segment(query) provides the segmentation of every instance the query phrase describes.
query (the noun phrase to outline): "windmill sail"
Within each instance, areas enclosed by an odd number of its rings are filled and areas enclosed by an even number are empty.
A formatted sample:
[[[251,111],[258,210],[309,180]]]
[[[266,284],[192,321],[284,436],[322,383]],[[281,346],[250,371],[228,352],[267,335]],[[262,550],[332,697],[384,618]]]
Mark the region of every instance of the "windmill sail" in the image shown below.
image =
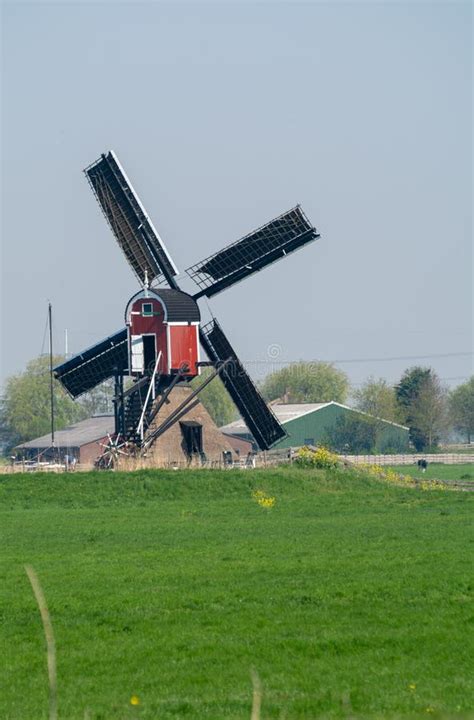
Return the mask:
[[[143,285],[146,275],[149,281],[155,280],[159,282],[166,280],[171,287],[177,287],[173,279],[178,272],[163,242],[148,216],[140,200],[113,151],[109,151],[86,169],[85,173],[107,220],[120,246],[133,270]]]
[[[124,329],[109,337],[63,363],[54,369],[54,374],[73,398],[76,398],[117,373],[123,374],[128,366],[128,353],[127,330]]]
[[[210,297],[231,286],[319,237],[317,230],[313,227],[299,205],[217,253],[187,269],[186,272],[201,289],[194,297],[198,298],[204,296]]]
[[[215,319],[201,328],[200,335],[201,342],[210,359],[214,362],[223,362],[231,357],[231,362],[222,370],[221,379],[261,450],[266,450],[288,435],[285,431],[258,391],[251,379],[248,375],[217,321]]]

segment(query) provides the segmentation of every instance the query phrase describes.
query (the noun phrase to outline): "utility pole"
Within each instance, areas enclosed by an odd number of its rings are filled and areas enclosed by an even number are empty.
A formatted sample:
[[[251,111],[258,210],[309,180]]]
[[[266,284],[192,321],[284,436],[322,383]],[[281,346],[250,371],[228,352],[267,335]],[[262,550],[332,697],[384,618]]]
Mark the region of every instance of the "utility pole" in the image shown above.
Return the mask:
[[[54,399],[53,376],[53,347],[52,324],[52,306],[50,301],[48,307],[49,331],[49,338],[50,360],[50,396],[51,418],[51,442],[53,449],[53,456],[54,454],[55,439],[54,436]]]

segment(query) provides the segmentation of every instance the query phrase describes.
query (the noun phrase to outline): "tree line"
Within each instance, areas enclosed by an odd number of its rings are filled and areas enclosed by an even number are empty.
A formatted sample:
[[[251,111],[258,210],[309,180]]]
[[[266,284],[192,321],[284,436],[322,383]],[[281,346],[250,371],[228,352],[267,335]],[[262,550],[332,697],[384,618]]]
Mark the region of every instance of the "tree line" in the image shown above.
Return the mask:
[[[260,388],[268,402],[280,397],[285,402],[328,402],[332,400],[344,404],[350,399],[351,406],[370,417],[342,417],[328,436],[328,444],[340,451],[349,446],[350,452],[369,451],[374,447],[377,428],[377,419],[391,421],[408,427],[410,440],[415,450],[420,451],[437,448],[440,441],[456,434],[469,444],[474,433],[474,376],[451,391],[444,387],[436,372],[431,368],[417,366],[406,369],[398,383],[391,385],[386,380],[370,377],[358,388],[351,388],[347,374],[330,364],[322,362],[309,363],[301,362],[284,368],[267,376]]]
[[[418,451],[436,448],[442,439],[455,433],[469,443],[474,435],[474,376],[451,391],[444,387],[438,376],[432,368],[415,366],[405,370],[398,383],[391,385],[385,380],[370,377],[358,388],[351,388],[347,374],[327,362],[299,362],[270,373],[260,385],[260,390],[267,401],[319,403],[334,401],[343,404],[348,403],[365,415],[340,418],[326,440],[336,451],[369,452],[374,446],[377,430],[377,419],[386,420],[408,426],[412,445]],[[23,372],[7,379],[0,401],[0,439],[4,452],[8,453],[16,444],[50,433],[49,358],[42,356],[31,361]],[[76,401],[71,399],[58,381],[54,380],[55,428],[60,429],[94,414],[112,412],[113,388],[111,383],[105,383]],[[236,411],[220,379],[216,379],[202,392],[201,400],[219,427],[236,419]],[[57,365],[64,359],[59,356],[53,359]],[[202,376],[193,380],[193,386],[201,382]]]

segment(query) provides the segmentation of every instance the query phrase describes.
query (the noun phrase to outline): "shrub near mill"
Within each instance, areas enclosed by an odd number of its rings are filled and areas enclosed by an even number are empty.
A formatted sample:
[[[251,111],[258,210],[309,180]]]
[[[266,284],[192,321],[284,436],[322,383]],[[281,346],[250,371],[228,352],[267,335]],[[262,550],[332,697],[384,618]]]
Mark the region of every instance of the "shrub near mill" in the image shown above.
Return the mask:
[[[337,455],[323,447],[313,450],[305,446],[298,451],[295,460],[296,465],[304,468],[331,469],[339,467],[339,460]]]

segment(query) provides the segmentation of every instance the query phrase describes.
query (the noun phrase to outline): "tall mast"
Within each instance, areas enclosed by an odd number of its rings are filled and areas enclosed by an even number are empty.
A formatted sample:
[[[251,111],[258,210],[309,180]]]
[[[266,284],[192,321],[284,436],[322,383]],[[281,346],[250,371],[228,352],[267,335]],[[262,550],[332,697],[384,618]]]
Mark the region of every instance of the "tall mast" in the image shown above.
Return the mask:
[[[52,324],[52,306],[49,301],[48,309],[49,331],[49,339],[50,361],[50,398],[51,420],[51,442],[53,449],[55,444],[54,431],[54,409],[53,374],[53,347]]]

